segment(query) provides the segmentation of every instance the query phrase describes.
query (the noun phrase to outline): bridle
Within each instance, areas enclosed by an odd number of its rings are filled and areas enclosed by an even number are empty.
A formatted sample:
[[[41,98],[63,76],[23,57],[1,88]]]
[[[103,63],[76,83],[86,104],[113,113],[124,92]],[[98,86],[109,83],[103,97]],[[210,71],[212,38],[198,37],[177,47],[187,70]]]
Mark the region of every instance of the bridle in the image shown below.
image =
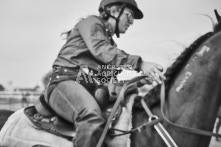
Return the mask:
[[[166,117],[164,112],[163,109],[165,105],[165,99],[166,101],[165,94],[165,86],[164,81],[161,86],[161,110],[162,118],[158,118],[157,116],[153,115],[149,108],[146,104],[143,98],[141,99],[141,103],[144,108],[145,111],[148,115],[150,119],[149,118],[149,122],[145,122],[145,123],[133,129],[128,131],[116,129],[113,129],[113,130],[121,132],[121,134],[113,135],[114,136],[119,136],[133,133],[134,132],[141,132],[145,127],[159,124],[161,121],[165,121],[166,122],[170,125],[179,129],[186,132],[195,134],[200,135],[208,136],[212,137],[212,136],[221,138],[221,134],[217,134],[209,131],[192,128],[181,126],[176,124],[172,122]],[[137,83],[136,82],[147,78],[147,76],[139,76],[141,77],[136,77],[130,80],[126,83],[124,84],[116,102],[115,103],[111,113],[108,119],[103,132],[96,147],[101,147],[108,130],[109,126],[110,123],[118,107],[123,100],[127,89],[130,89],[131,86],[135,86],[133,85]],[[166,130],[163,130],[159,131],[165,133],[163,134],[159,134],[168,146],[171,146],[176,147],[177,145],[167,132]],[[164,129],[162,125],[158,128],[163,129]],[[166,143],[169,142],[169,144]]]
[[[163,109],[165,105],[165,86],[164,82],[161,86],[161,113],[164,121],[165,121],[172,126],[182,130],[183,131],[190,133],[192,133],[200,135],[208,136],[213,137],[211,136],[218,137],[220,138],[221,136],[221,134],[217,134],[209,131],[198,129],[186,127],[178,125],[172,122],[166,117],[164,112]]]

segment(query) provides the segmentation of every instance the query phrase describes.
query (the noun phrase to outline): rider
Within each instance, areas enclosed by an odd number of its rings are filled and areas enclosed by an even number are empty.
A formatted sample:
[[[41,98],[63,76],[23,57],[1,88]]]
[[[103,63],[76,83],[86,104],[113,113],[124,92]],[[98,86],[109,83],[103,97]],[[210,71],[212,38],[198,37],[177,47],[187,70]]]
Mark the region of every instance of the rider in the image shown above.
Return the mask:
[[[140,9],[139,9],[135,0],[101,0],[99,8],[100,16],[91,15],[77,23],[74,28],[67,32],[67,41],[61,49],[53,65],[53,73],[48,86],[46,89],[46,101],[54,112],[55,112],[66,120],[72,123],[76,128],[76,137],[74,142],[74,146],[79,147],[92,147],[96,146],[105,124],[105,120],[102,116],[100,108],[94,97],[94,90],[98,83],[108,83],[113,73],[105,74],[109,69],[113,72],[113,67],[129,66],[134,70],[141,71],[158,83],[166,79],[162,73],[163,68],[159,65],[151,62],[143,61],[141,57],[136,55],[130,55],[118,48],[112,38],[115,33],[118,38],[120,34],[125,33],[130,25],[132,25],[135,19],[143,19],[143,14]]]

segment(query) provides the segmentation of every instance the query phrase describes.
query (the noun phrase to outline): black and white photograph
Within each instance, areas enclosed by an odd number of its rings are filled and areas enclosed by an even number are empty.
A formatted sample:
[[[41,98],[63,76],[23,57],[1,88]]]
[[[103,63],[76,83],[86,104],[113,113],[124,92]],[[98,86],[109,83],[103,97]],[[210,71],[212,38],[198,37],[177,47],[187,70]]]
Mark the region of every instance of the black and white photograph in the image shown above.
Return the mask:
[[[0,147],[221,147],[221,0],[158,0],[152,1],[146,0],[35,0],[0,0]]]

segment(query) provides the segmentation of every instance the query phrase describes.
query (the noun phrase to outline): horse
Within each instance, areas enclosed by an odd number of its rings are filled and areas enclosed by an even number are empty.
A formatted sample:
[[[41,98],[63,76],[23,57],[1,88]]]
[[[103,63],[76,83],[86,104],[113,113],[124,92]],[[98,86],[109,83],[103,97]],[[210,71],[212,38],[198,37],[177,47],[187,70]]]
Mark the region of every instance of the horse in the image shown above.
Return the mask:
[[[187,131],[187,129],[179,129],[183,127],[207,131],[212,132],[213,130],[218,110],[221,103],[221,67],[220,69],[221,61],[221,18],[215,9],[215,13],[218,21],[218,24],[214,26],[213,32],[209,32],[200,37],[187,48],[183,52],[170,67],[166,70],[165,75],[167,79],[165,82],[165,96],[166,98],[164,106],[160,105],[159,99],[163,95],[159,93],[164,91],[158,86],[150,91],[143,99],[146,100],[152,97],[157,100],[152,108],[152,113],[160,118],[164,118],[163,114],[164,112],[166,118],[174,125],[163,119],[162,123],[165,128],[179,147],[208,147],[212,136],[206,136]],[[155,130],[151,127],[143,127],[142,131],[133,133],[131,137],[131,147],[144,147],[148,146],[153,147],[165,147],[166,145]],[[148,117],[145,111],[138,105],[133,110],[133,117],[132,122],[133,126],[139,126],[148,121]],[[175,127],[180,126],[182,127]]]
[[[205,34],[198,39],[180,55],[172,65],[166,70],[165,75],[167,78],[165,82],[165,90],[158,85],[142,98],[147,104],[151,103],[150,107],[153,114],[162,119],[161,123],[170,135],[178,147],[194,147],[198,146],[203,147],[208,147],[212,136],[206,136],[187,131],[184,129],[180,129],[181,127],[192,128],[212,132],[219,107],[220,107],[221,101],[220,97],[221,93],[221,71],[220,67],[221,61],[221,20],[220,16],[216,15],[218,19],[218,24],[214,27],[214,31]],[[137,98],[132,110],[132,124],[133,128],[143,126],[137,131],[131,131],[131,147],[144,147],[148,146],[155,147],[164,147],[166,146],[165,142],[161,139],[159,134],[151,127],[143,127],[145,123],[149,121],[149,117],[142,107]],[[162,101],[163,93],[165,93],[165,105]],[[165,117],[171,121],[175,125],[171,125],[165,118]]]

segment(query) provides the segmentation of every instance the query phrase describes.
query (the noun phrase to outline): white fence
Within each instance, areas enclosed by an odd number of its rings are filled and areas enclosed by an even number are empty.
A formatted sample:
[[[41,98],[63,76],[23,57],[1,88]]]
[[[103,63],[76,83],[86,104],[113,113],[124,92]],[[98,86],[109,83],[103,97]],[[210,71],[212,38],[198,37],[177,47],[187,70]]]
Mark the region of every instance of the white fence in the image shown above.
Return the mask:
[[[0,91],[0,109],[14,110],[13,111],[32,105],[33,105],[35,99],[39,97],[41,94],[41,92],[27,91],[29,92],[23,91],[14,91],[16,92],[8,91]]]

